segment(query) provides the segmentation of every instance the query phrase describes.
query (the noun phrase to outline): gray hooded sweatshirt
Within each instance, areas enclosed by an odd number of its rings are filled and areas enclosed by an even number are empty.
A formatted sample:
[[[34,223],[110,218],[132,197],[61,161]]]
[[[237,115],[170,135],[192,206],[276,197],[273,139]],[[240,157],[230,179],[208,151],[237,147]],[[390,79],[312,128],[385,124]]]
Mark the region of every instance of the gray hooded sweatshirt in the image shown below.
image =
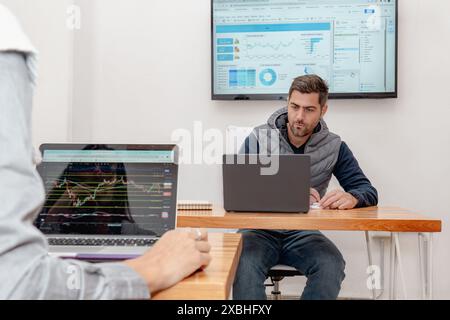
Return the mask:
[[[333,170],[337,161],[342,141],[338,135],[330,132],[324,120],[322,118],[319,124],[305,146],[305,154],[310,156],[311,160],[311,187],[316,189],[320,194],[322,198],[326,192],[333,173]],[[242,146],[240,153],[257,154],[294,154],[293,150],[287,139],[287,108],[282,108],[274,113],[269,119],[267,123],[255,128],[249,137],[247,143]]]

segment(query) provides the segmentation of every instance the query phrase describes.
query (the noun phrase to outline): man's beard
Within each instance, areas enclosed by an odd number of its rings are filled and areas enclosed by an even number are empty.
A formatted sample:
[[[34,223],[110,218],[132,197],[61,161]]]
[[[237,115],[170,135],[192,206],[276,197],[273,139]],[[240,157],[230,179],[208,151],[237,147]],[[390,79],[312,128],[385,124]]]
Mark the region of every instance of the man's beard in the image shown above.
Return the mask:
[[[294,124],[289,124],[291,131],[295,137],[300,138],[302,138],[308,136],[311,132],[307,126],[304,125],[306,124],[301,123],[298,123]],[[296,126],[298,125],[302,125],[302,127],[301,129],[297,129]]]

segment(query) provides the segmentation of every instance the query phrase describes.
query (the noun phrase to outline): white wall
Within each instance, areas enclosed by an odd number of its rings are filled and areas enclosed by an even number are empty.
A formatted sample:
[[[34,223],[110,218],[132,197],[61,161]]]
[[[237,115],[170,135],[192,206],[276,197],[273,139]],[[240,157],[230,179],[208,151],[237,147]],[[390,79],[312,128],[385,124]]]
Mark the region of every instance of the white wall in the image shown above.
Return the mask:
[[[8,7],[19,19],[23,28],[28,35],[39,52],[39,73],[38,84],[35,92],[33,126],[35,146],[48,141],[62,142],[67,140],[71,131],[69,119],[71,102],[71,93],[73,40],[70,32],[66,27],[66,9],[72,0],[42,0],[38,1],[22,0],[1,0],[1,3]]]
[[[30,13],[23,10],[25,1],[14,0],[14,6],[33,22],[27,25],[32,37],[43,52],[41,85],[37,101],[37,134],[40,139],[58,141],[71,136],[76,141],[139,143],[169,142],[173,130],[179,128],[192,129],[194,120],[201,120],[205,127],[224,129],[229,124],[252,126],[265,122],[270,113],[283,105],[278,102],[214,102],[210,100],[210,16],[209,0],[184,1],[142,0],[85,0],[75,1],[82,7],[82,29],[75,34],[73,117],[69,126],[64,124],[71,111],[67,106],[68,47],[56,15],[48,19],[48,7],[35,5]],[[363,168],[379,191],[381,205],[396,205],[442,219],[444,232],[434,237],[435,298],[450,299],[450,278],[448,274],[450,234],[447,230],[450,168],[450,128],[447,124],[450,116],[450,104],[446,95],[448,91],[450,20],[447,15],[450,5],[447,0],[402,0],[400,7],[399,79],[399,99],[393,100],[332,101],[327,119],[330,128],[348,142]],[[341,296],[369,297],[370,293],[366,288],[366,259],[363,233],[328,233],[343,252],[347,262],[347,275]],[[199,166],[181,167],[179,198],[207,199],[218,203],[222,202],[221,174],[218,166]],[[414,235],[406,234],[401,238],[409,297],[419,298],[417,241]],[[282,283],[286,293],[298,293],[300,280]],[[49,0],[50,5],[57,13],[64,6]],[[73,129],[68,135],[64,135],[66,129]]]

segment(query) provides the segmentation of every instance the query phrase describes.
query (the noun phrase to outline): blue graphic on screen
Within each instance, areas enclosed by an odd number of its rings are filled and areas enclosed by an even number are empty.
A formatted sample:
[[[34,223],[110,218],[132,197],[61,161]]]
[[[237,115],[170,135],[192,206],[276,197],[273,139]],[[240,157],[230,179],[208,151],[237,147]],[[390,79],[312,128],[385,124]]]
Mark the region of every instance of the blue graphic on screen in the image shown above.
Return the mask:
[[[264,70],[260,72],[260,82],[265,86],[271,86],[276,83],[277,77],[277,76],[274,70],[272,69],[264,69]]]
[[[396,0],[381,2],[370,0],[347,0],[332,2],[324,0],[268,0],[262,3],[256,0],[213,0],[213,85],[214,95],[252,95],[267,94],[286,95],[293,79],[304,74],[316,74],[327,80],[331,93],[396,93]]]
[[[229,86],[232,87],[254,87],[256,84],[256,70],[248,70],[242,69],[238,70],[234,69],[230,69],[232,70],[229,70]]]
[[[310,43],[311,47],[310,52],[310,54],[313,54],[315,49],[315,45],[319,43],[324,39],[322,38],[311,38]]]

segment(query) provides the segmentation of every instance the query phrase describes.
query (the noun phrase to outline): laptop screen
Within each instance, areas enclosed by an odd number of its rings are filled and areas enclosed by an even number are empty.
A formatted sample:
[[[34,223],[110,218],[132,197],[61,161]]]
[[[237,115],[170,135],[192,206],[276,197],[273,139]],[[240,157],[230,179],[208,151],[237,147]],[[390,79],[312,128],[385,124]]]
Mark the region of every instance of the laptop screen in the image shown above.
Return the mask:
[[[160,236],[167,231],[175,228],[176,216],[177,171],[177,151],[175,145],[153,146],[121,145],[45,145],[41,148],[42,162],[37,168],[44,182],[46,193],[46,201],[35,223],[42,232],[49,235],[115,235],[138,236]]]

